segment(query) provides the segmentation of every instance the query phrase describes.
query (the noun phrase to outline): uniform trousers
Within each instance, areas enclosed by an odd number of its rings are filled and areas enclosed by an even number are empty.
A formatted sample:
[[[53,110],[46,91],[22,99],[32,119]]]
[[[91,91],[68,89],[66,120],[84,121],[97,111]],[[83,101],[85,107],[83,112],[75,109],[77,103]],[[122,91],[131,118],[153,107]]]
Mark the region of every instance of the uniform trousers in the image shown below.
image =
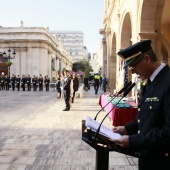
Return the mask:
[[[63,90],[64,97],[66,106],[65,108],[68,109],[70,109],[70,105],[69,100],[70,102],[70,90]]]

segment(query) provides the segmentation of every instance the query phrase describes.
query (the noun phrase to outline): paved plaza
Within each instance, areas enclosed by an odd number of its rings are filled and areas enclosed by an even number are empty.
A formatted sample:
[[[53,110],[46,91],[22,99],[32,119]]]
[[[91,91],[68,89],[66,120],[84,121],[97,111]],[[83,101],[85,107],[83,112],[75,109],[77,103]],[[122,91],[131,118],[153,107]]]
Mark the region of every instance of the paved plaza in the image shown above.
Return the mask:
[[[57,92],[51,88],[49,92],[43,91],[44,92],[35,91],[37,92],[29,91],[0,91],[0,170],[95,170],[95,150],[81,140],[81,120],[86,118],[87,115],[94,117],[97,112],[100,108],[98,104],[99,96],[102,92],[100,89],[97,95],[94,94],[94,89],[91,87],[90,91],[84,92],[85,93],[83,98],[76,98],[74,103],[73,103],[70,111],[62,111],[65,106],[63,98],[57,100]],[[137,170],[137,159],[135,158],[124,155],[114,152],[110,152],[109,159],[109,170]],[[107,112],[102,111],[98,117],[99,122]],[[104,122],[104,125],[111,126],[111,122],[108,117]]]

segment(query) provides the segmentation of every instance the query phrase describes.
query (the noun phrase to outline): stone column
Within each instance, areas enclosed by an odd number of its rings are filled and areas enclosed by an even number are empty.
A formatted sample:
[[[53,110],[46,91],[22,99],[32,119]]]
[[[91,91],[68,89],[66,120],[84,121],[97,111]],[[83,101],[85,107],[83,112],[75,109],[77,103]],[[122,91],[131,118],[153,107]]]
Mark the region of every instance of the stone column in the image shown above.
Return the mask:
[[[104,38],[102,39],[103,49],[103,72],[107,77],[107,47],[106,38]]]
[[[158,58],[159,61],[163,60],[162,59],[161,50],[161,46],[163,35],[162,33],[139,33],[140,39],[142,40],[146,39],[150,39],[152,42],[152,47],[155,53]]]

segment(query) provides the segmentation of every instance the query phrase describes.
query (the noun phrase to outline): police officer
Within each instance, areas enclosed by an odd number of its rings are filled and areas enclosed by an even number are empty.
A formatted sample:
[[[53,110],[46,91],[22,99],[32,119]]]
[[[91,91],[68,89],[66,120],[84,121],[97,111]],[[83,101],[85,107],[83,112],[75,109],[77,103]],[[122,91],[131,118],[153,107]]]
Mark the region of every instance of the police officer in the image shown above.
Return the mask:
[[[98,73],[94,76],[94,86],[95,94],[99,93],[98,92],[100,80],[100,77]]]
[[[23,89],[24,92],[25,90],[26,78],[25,74],[24,76],[23,74],[21,81],[21,85]]]
[[[0,90],[2,90],[2,79],[3,81],[1,74],[0,76]]]
[[[43,78],[41,74],[40,75],[39,79],[38,77],[39,90],[39,91],[43,91]]]
[[[5,87],[6,91],[9,91],[10,79],[7,75],[5,75],[4,80]]]
[[[15,82],[16,78],[14,74],[13,73],[11,79],[12,91],[16,90],[15,89]]]
[[[5,82],[4,81],[5,77],[3,72],[2,71],[1,78],[1,89],[4,90],[5,90]]]
[[[34,75],[32,79],[33,89],[33,91],[36,91],[37,89],[37,79],[35,75]]]
[[[26,79],[27,83],[27,91],[31,91],[31,78],[29,74],[28,75]]]
[[[49,91],[49,87],[50,79],[47,74],[45,77],[45,78],[44,82],[46,87],[46,91]]]
[[[115,144],[123,148],[125,148],[138,155],[139,157],[139,170],[170,170],[170,96],[170,70],[169,66],[164,64],[165,63],[160,63],[151,46],[151,40],[144,40],[118,52],[118,53],[126,62],[126,66],[128,66],[132,73],[138,75],[142,81],[147,79],[147,83],[144,90],[139,103],[138,108],[138,112],[135,120],[129,123],[124,126],[118,126],[113,129],[114,132],[122,134],[122,137],[119,139],[111,139]]]
[[[69,103],[70,99],[70,87],[71,81],[70,74],[68,70],[65,70],[64,74],[65,76],[64,75],[63,86],[63,92],[65,101],[65,105],[66,105],[64,110],[62,111],[69,111],[70,109],[70,101]]]
[[[21,90],[20,89],[20,82],[21,80],[19,75],[17,75],[16,80],[17,91]]]

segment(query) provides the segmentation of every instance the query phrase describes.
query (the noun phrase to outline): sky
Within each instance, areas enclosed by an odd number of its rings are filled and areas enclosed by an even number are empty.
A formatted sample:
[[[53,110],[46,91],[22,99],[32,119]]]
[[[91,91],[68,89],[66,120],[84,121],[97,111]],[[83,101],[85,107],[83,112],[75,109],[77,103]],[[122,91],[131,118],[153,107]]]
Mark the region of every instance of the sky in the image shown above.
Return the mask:
[[[0,0],[0,26],[5,27],[16,27],[20,26],[20,22],[23,21],[25,27],[42,27],[46,28],[49,27],[49,30],[66,31],[82,31],[84,34],[84,47],[85,45],[90,53],[96,53],[99,40],[103,36],[99,34],[99,30],[103,27],[104,3],[104,0]]]

